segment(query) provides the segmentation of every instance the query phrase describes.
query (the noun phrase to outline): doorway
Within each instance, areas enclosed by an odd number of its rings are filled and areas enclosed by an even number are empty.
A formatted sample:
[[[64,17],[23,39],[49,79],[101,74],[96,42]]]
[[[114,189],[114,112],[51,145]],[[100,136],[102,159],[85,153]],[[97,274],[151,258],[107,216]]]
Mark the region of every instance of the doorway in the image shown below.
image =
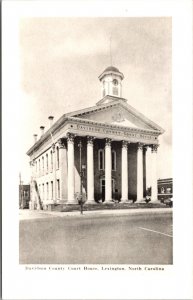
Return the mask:
[[[103,178],[104,179],[100,179],[100,188],[101,198],[104,203],[105,199],[105,179]],[[115,179],[112,179],[112,199],[114,198],[115,192]]]

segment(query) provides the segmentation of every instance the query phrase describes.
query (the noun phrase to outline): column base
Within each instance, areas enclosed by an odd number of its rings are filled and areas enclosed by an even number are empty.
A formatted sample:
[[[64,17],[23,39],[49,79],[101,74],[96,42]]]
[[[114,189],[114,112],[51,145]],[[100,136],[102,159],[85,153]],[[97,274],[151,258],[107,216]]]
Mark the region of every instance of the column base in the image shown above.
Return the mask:
[[[160,200],[156,199],[151,199],[150,203],[160,203]]]
[[[93,204],[98,204],[94,201],[96,200],[88,200],[84,203],[86,204],[90,204],[88,205]]]
[[[120,203],[128,203],[130,201],[127,199],[121,199]]]
[[[104,200],[106,201],[102,202],[102,204],[114,204],[113,200]]]
[[[139,203],[144,202],[144,198],[140,198],[142,199],[138,199],[134,202],[136,203]]]
[[[77,205],[79,203],[76,201],[67,201],[66,204],[73,205]]]

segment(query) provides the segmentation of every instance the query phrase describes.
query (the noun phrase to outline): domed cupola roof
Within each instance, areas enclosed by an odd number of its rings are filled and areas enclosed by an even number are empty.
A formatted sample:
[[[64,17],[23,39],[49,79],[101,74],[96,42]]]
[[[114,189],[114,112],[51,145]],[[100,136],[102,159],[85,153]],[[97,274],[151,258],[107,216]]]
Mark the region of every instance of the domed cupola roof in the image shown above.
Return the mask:
[[[100,80],[106,75],[110,74],[114,74],[120,76],[123,81],[124,76],[123,73],[120,72],[119,69],[113,66],[108,66],[110,67],[107,67],[99,77],[99,81]]]
[[[110,66],[108,67],[103,71],[105,72],[114,71],[115,72],[119,72],[120,74],[120,71],[118,70],[119,69],[113,66]]]

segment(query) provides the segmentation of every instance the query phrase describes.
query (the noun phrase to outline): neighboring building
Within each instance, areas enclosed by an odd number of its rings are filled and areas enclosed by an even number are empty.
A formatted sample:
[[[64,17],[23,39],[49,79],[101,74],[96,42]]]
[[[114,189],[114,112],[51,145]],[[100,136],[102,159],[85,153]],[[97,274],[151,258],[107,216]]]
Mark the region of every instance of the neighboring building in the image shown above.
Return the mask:
[[[173,198],[173,179],[171,178],[167,178],[165,179],[158,179],[158,199],[160,200],[164,200],[169,198]]]
[[[102,99],[97,102],[95,106],[64,114],[58,121],[53,124],[53,117],[49,117],[50,121],[50,129],[44,133],[44,127],[41,125],[42,134],[39,140],[35,134],[35,143],[28,151],[32,173],[31,191],[31,208],[47,208],[49,204],[58,203],[74,204],[78,202],[75,195],[82,189],[84,195],[88,203],[95,203],[101,201],[107,203],[111,203],[114,198],[122,202],[130,200],[139,201],[143,200],[146,193],[146,171],[148,167],[146,160],[146,153],[147,147],[151,147],[151,164],[152,168],[151,195],[151,201],[157,201],[157,185],[156,162],[158,143],[158,136],[165,131],[140,113],[127,103],[126,99],[122,98],[122,81],[124,77],[122,73],[116,68],[111,66],[105,69],[99,77],[101,84],[101,89]]]
[[[29,208],[30,198],[30,185],[28,185],[20,184],[19,187],[19,208],[24,209]]]

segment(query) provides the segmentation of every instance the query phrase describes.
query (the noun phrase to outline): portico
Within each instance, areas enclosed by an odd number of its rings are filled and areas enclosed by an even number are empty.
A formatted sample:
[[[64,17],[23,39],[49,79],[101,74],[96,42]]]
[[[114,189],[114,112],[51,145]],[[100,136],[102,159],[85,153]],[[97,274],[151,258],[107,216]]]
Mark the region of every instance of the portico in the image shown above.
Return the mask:
[[[31,159],[32,175],[32,187],[34,180],[39,188],[40,200],[46,208],[49,203],[68,204],[77,204],[77,195],[80,191],[81,187],[87,204],[93,204],[98,202],[111,203],[115,200],[123,203],[130,200],[139,202],[143,200],[145,196],[146,187],[146,172],[151,170],[151,188],[152,194],[151,201],[157,201],[157,176],[156,172],[158,141],[158,136],[164,131],[158,125],[148,119],[143,115],[127,104],[127,100],[120,97],[121,93],[121,82],[123,78],[123,74],[118,69],[109,67],[98,77],[102,83],[102,93],[104,97],[94,106],[63,115],[58,121],[51,126],[49,130],[42,135],[29,150],[28,153]],[[151,167],[146,158],[146,153],[147,149],[151,149]],[[48,163],[48,167],[45,171],[41,166],[45,156]],[[51,186],[53,193],[45,195],[45,187]],[[35,190],[32,198],[34,203],[39,201]],[[80,150],[78,146],[81,140],[82,147],[81,152],[81,164],[80,161]],[[83,164],[85,167],[83,179],[81,177]],[[107,88],[110,84],[111,88]]]

